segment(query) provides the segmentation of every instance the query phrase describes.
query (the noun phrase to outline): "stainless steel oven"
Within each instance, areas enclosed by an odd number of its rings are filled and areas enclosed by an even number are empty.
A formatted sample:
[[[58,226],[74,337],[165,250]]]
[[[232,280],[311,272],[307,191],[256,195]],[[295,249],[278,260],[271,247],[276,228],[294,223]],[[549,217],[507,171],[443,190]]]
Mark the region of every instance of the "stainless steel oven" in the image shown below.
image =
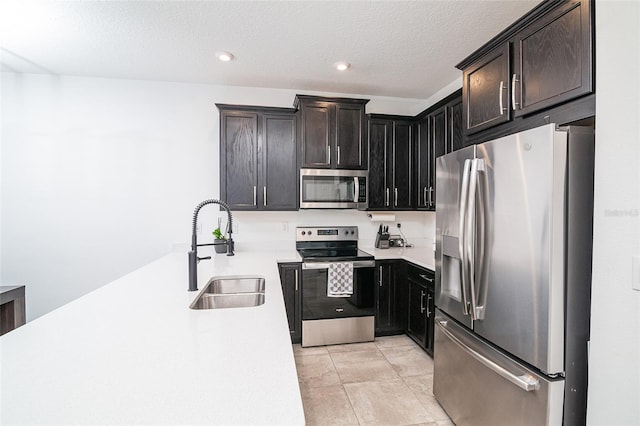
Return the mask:
[[[367,171],[359,170],[304,169],[300,169],[300,209],[319,209],[323,208],[344,209],[367,209]]]
[[[322,228],[301,227],[297,229],[297,248],[303,259],[302,270],[302,347],[312,346],[372,341],[375,333],[375,262],[373,256],[357,248],[357,227],[328,227]],[[329,267],[336,263],[348,263],[352,265],[352,292],[347,297],[332,297],[328,291]]]

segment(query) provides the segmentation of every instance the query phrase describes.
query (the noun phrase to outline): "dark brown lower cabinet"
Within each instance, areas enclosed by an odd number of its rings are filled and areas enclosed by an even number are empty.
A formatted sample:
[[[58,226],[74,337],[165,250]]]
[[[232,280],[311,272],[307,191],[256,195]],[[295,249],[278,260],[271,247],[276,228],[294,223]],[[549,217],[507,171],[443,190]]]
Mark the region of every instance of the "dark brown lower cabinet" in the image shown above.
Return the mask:
[[[392,260],[376,261],[376,278],[377,282],[376,301],[376,319],[375,334],[378,336],[401,334],[405,332],[407,321],[407,287],[404,281],[406,268],[404,261]]]
[[[426,269],[420,268],[412,264],[408,266],[407,275],[407,282],[409,290],[408,313],[407,334],[422,347],[433,357],[434,325],[434,273]]]
[[[292,343],[300,343],[302,335],[301,302],[301,263],[282,263],[278,265],[286,312],[289,326]]]

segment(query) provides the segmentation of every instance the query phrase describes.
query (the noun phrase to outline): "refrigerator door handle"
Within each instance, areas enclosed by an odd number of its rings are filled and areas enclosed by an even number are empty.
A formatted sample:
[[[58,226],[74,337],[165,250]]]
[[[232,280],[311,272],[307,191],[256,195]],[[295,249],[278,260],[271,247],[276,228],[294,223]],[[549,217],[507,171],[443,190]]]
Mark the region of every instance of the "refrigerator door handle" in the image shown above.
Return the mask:
[[[476,320],[483,320],[485,316],[485,308],[488,286],[488,280],[486,276],[488,271],[487,259],[485,259],[486,247],[486,229],[487,225],[488,189],[485,160],[483,159],[478,159],[477,203],[477,224],[476,229],[477,246],[478,252],[476,256],[478,267],[476,278],[477,290],[476,303],[474,310]]]
[[[467,265],[466,246],[466,240],[468,237],[466,230],[466,222],[468,206],[469,184],[472,160],[470,159],[465,159],[463,167],[463,173],[460,199],[459,220],[459,253],[461,268],[461,283],[462,303],[463,315],[469,315],[468,294],[467,290],[468,286],[468,279],[469,269]]]
[[[479,362],[499,375],[525,391],[529,392],[537,390],[540,388],[540,383],[538,379],[529,375],[518,375],[506,369],[485,357],[459,340],[452,332],[447,329],[447,320],[438,320],[436,323],[445,336],[467,353]]]
[[[467,207],[465,213],[467,217],[465,221],[465,246],[467,258],[465,264],[468,269],[467,272],[471,306],[470,315],[472,320],[476,320],[476,309],[477,301],[475,269],[476,261],[476,255],[475,248],[476,242],[475,238],[476,230],[476,197],[478,169],[478,158],[471,160],[471,169],[469,178]]]
[[[485,172],[485,164],[483,159],[473,159],[471,167],[469,189],[468,188],[469,198],[467,209],[466,233],[470,235],[465,239],[469,258],[467,262],[469,270],[469,285],[471,300],[471,318],[474,320],[484,319],[484,306],[479,306],[480,293],[484,251],[484,203],[482,187],[477,184],[481,173]],[[480,269],[475,270],[478,264]]]

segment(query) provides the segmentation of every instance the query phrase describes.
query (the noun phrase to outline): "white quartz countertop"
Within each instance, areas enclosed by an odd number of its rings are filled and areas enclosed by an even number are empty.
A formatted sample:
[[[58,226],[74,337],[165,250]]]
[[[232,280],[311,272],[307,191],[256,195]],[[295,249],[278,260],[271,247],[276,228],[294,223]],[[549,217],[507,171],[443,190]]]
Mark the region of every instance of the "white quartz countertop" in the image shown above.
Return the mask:
[[[400,259],[405,260],[422,267],[435,271],[435,267],[434,252],[432,247],[409,247],[381,249],[377,249],[373,247],[362,246],[361,249],[373,255],[376,260],[385,260]]]
[[[304,424],[304,415],[277,266],[277,261],[301,261],[296,252],[239,252],[233,257],[213,254],[215,259],[199,263],[199,289],[214,275],[260,275],[266,278],[265,303],[259,307],[192,311],[189,306],[199,292],[187,292],[187,253],[170,254],[5,335],[0,338],[1,363],[0,424],[21,424]]]

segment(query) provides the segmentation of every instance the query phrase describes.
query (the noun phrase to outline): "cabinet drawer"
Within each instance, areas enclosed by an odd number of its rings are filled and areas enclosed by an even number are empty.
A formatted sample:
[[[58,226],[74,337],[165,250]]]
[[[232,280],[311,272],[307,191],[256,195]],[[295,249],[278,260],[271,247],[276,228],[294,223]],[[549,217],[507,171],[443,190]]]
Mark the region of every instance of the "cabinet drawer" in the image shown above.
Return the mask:
[[[407,277],[423,285],[432,290],[434,287],[434,283],[435,275],[433,271],[423,268],[417,266],[409,263],[407,273]]]

